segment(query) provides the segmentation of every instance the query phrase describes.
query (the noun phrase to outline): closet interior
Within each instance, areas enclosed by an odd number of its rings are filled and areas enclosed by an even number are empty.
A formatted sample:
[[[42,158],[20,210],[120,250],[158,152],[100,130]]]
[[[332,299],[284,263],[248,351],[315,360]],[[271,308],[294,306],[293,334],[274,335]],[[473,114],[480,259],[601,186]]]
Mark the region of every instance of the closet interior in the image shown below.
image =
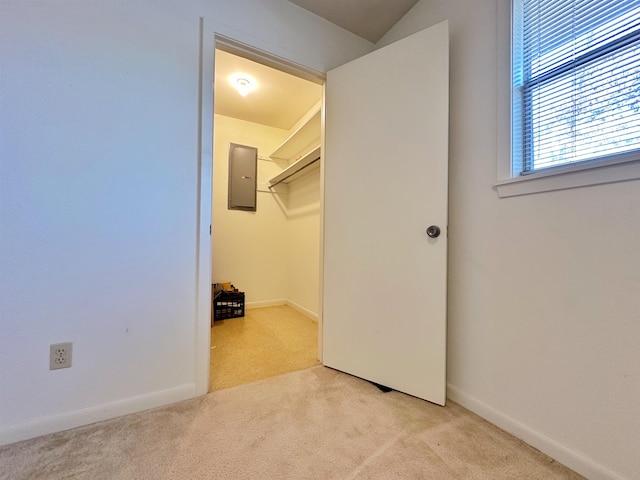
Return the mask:
[[[214,153],[212,215],[212,283],[217,284],[232,283],[244,296],[244,317],[212,320],[211,389],[219,389],[219,378],[230,371],[251,370],[278,363],[275,359],[281,354],[291,365],[274,365],[271,373],[294,368],[296,357],[304,357],[302,368],[308,366],[310,355],[317,364],[317,324],[319,308],[320,240],[320,181],[322,85],[221,50],[216,50],[214,98]],[[245,169],[235,183],[252,181],[255,197],[254,208],[231,208],[230,189],[234,173],[232,150],[239,146],[250,152],[257,148],[255,179]],[[315,331],[313,345],[309,347],[309,323]],[[305,331],[297,332],[295,327],[305,322]],[[268,334],[274,334],[273,345],[269,345]],[[249,358],[246,368],[237,364]],[[257,328],[252,322],[262,322]],[[230,383],[247,383],[239,380]]]

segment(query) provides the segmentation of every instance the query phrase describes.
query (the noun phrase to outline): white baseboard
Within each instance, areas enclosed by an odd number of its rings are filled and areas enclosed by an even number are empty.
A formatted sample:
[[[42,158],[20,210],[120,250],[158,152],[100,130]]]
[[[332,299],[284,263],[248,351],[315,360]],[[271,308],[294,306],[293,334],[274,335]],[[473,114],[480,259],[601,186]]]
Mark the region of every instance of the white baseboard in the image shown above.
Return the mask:
[[[257,301],[253,302],[249,302],[245,304],[245,308],[248,309],[268,307],[275,306],[279,306],[287,304],[287,299],[277,299],[275,300]]]
[[[522,423],[513,418],[506,415],[486,404],[467,394],[453,384],[447,384],[447,397],[453,401],[520,439],[580,474],[590,479],[607,480],[625,480],[623,477],[578,452],[567,447]]]
[[[295,310],[316,322],[318,322],[318,314],[317,314],[297,303],[287,299],[286,304]]]
[[[0,446],[44,435],[58,432],[121,416],[167,405],[195,397],[195,384],[191,383],[170,389],[112,402],[62,414],[43,417],[21,424],[0,429]]]
[[[245,309],[261,308],[266,307],[286,305],[290,306],[290,307],[309,318],[317,322],[318,322],[318,314],[315,313],[299,304],[288,299],[274,299],[276,300],[259,301],[253,302],[249,302],[245,304]]]

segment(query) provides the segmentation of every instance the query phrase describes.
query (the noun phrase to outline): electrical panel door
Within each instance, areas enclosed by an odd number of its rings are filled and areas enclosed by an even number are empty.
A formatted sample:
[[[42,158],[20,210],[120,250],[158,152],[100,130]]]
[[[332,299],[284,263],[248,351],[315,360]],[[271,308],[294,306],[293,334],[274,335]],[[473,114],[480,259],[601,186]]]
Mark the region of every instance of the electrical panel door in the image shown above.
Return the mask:
[[[231,143],[229,153],[229,172],[228,195],[228,209],[256,211],[257,184],[256,180],[257,174],[257,148],[253,147],[235,144]]]

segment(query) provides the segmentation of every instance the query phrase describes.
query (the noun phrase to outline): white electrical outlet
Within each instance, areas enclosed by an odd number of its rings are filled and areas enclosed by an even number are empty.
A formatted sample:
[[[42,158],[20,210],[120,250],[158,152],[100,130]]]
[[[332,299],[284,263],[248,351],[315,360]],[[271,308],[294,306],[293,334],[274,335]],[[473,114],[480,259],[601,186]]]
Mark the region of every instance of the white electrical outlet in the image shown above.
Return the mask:
[[[72,342],[65,342],[67,343],[51,344],[50,347],[50,370],[65,368],[71,367],[72,363]]]

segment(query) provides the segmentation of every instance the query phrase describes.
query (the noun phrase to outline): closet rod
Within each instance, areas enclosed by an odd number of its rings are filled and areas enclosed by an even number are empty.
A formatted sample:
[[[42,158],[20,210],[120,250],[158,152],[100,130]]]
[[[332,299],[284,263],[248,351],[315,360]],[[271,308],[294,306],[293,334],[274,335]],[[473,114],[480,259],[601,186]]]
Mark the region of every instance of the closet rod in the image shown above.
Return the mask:
[[[292,172],[288,175],[269,186],[269,188],[272,188],[280,183],[281,183],[289,178],[294,175],[302,171],[315,163],[320,160],[321,156],[319,156],[306,165]]]

